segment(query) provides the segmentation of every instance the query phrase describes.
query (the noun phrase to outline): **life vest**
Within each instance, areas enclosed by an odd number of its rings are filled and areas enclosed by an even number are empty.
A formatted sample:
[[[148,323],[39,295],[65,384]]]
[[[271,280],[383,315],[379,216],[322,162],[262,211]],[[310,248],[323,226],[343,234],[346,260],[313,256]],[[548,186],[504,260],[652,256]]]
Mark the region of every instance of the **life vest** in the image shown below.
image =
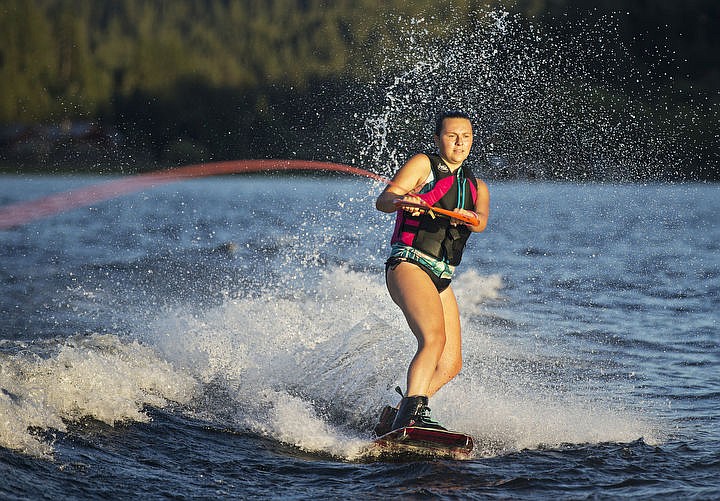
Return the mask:
[[[401,243],[415,248],[437,259],[442,260],[453,266],[457,266],[460,262],[465,245],[471,232],[464,224],[452,225],[450,219],[445,217],[433,217],[428,212],[415,217],[405,210],[398,210],[391,244]],[[433,181],[425,185],[417,196],[425,201],[428,205],[450,210],[461,208],[474,211],[477,197],[477,182],[470,169],[464,165],[452,173],[440,157],[428,154],[430,160],[433,177]]]

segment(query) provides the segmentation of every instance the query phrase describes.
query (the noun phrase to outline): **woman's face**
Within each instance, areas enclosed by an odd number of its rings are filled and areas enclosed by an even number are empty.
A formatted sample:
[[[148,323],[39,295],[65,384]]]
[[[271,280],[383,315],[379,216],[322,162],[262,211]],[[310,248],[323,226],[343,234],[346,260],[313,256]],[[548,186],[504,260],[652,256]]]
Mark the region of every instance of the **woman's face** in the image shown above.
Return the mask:
[[[450,167],[458,167],[469,155],[473,140],[473,135],[472,126],[469,120],[465,118],[445,118],[443,121],[443,128],[439,136],[435,136],[435,141],[441,156],[448,163]]]

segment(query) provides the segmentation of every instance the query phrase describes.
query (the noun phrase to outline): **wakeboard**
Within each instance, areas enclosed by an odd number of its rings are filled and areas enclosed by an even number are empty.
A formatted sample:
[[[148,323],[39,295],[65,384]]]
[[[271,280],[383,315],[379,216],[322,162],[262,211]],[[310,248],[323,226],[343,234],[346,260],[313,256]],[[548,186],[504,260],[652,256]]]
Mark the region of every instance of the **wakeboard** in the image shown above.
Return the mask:
[[[442,457],[449,457],[457,459],[469,458],[474,446],[472,437],[458,432],[437,429],[417,427],[404,427],[392,431],[377,438],[374,442],[375,448],[380,454],[391,455],[412,455]]]

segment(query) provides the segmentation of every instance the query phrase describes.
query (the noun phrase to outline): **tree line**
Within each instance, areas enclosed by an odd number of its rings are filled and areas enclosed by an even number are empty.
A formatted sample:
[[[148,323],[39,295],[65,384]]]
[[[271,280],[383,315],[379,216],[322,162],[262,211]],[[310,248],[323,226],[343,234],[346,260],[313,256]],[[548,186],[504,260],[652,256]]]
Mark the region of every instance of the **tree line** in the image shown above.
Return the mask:
[[[702,108],[687,130],[697,151],[686,171],[688,177],[717,178],[717,113],[720,85],[720,38],[717,33],[720,7],[715,0],[626,0],[540,0],[456,1],[413,0],[122,0],[0,0],[0,161],[9,170],[68,168],[138,170],[185,163],[240,158],[293,157],[344,162],[355,144],[348,140],[354,116],[383,99],[382,77],[391,73],[389,53],[400,49],[398,19],[423,19],[430,33],[461,28],[487,9],[502,9],[555,29],[570,39],[580,19],[614,14],[621,40],[639,64],[656,68],[646,78],[658,78],[657,59],[666,61],[672,84],[684,92],[664,95],[662,103],[644,103],[673,109]],[[612,92],[632,94],[633,89],[625,87]]]

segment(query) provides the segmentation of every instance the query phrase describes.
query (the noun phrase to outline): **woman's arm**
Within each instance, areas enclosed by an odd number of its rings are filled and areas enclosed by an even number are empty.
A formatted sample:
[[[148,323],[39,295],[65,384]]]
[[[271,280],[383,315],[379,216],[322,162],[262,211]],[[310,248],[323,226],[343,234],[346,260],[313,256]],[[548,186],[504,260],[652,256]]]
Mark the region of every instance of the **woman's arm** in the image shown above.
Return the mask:
[[[469,229],[474,232],[481,232],[485,230],[487,225],[489,215],[490,199],[489,189],[483,181],[478,179],[477,182],[477,197],[475,207],[475,213],[478,215],[479,223],[473,226],[468,225]]]
[[[430,161],[426,155],[422,154],[417,154],[412,157],[396,174],[392,180],[379,196],[376,201],[376,208],[382,212],[391,213],[397,211],[398,207],[393,201],[399,198],[405,198],[410,201],[421,202],[420,198],[407,194],[414,193],[423,186],[431,170]]]
[[[486,229],[489,213],[489,191],[487,186],[482,180],[477,180],[477,195],[474,213],[478,220],[478,225],[465,224],[472,232],[482,232]],[[454,212],[464,213],[464,214],[468,215],[472,212],[464,209],[456,208]]]

